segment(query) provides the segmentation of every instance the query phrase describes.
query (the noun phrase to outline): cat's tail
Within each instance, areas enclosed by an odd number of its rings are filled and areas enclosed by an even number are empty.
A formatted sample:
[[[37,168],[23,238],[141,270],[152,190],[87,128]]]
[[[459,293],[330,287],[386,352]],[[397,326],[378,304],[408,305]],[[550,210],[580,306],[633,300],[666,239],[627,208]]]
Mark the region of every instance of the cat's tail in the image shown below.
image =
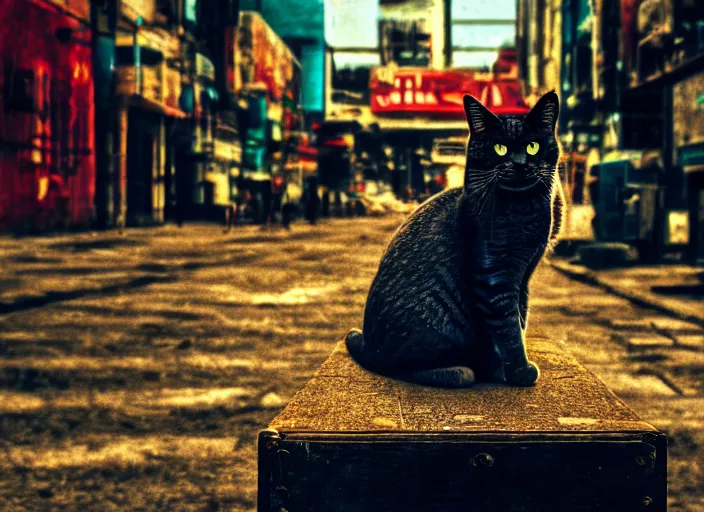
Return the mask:
[[[400,375],[397,378],[409,382],[429,386],[447,388],[462,388],[471,386],[475,381],[475,373],[469,367],[461,366],[455,366],[451,367],[441,368],[417,371]]]
[[[363,366],[365,366],[364,362],[364,347],[365,343],[362,331],[360,329],[352,328],[347,334],[344,339],[348,350],[353,359]]]
[[[475,374],[470,368],[463,366],[457,366],[399,373],[385,371],[370,363],[369,359],[364,350],[365,342],[362,331],[358,329],[351,329],[344,338],[348,351],[354,360],[361,366],[370,371],[408,382],[418,384],[437,387],[460,388],[471,386],[475,380]]]

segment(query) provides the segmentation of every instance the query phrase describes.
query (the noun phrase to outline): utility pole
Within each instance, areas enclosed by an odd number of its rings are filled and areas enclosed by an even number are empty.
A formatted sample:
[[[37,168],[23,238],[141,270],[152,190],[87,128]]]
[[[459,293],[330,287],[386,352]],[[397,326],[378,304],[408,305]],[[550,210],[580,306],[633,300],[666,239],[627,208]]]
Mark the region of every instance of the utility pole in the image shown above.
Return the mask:
[[[108,229],[114,222],[114,195],[115,161],[114,134],[116,127],[115,86],[115,48],[116,26],[120,11],[121,0],[92,0],[90,7],[92,38],[92,59],[94,78],[94,99],[95,111],[94,120],[96,177],[95,200],[96,221],[98,229]]]
[[[444,67],[448,68],[452,66],[452,57],[453,53],[452,48],[452,0],[444,0],[443,4],[444,10]]]

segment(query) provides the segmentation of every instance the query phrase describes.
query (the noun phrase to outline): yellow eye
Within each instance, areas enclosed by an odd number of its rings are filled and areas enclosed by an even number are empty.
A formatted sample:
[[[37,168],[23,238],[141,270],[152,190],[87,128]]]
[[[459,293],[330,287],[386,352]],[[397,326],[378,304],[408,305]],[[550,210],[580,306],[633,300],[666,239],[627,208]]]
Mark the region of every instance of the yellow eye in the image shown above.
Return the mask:
[[[536,142],[530,142],[527,147],[527,153],[530,155],[536,155],[539,149],[539,144]]]
[[[494,148],[496,152],[499,156],[502,156],[506,155],[507,151],[507,147],[504,145],[498,144],[496,144],[495,143]]]

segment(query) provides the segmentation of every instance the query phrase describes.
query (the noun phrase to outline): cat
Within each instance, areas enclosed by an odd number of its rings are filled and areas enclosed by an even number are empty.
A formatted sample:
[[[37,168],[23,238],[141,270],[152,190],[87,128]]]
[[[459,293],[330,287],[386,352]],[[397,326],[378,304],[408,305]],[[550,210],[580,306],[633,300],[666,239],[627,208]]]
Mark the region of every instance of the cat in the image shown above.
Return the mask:
[[[467,387],[478,381],[497,381],[517,386],[533,386],[539,378],[539,368],[527,358],[525,339],[528,317],[528,285],[533,272],[545,253],[552,248],[560,233],[564,200],[558,172],[560,150],[556,135],[559,101],[556,93],[552,91],[543,96],[527,115],[498,118],[473,97],[465,94],[463,103],[469,129],[464,185],[437,194],[420,205],[397,230],[385,251],[367,297],[362,330],[353,329],[344,337],[349,353],[361,366],[382,375],[418,384],[441,387]]]

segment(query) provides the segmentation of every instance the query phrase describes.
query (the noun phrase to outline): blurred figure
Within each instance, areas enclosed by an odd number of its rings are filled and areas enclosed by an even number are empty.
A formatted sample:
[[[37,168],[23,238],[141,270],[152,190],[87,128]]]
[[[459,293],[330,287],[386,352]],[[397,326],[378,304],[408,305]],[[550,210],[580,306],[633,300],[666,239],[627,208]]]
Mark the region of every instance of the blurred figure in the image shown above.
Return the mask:
[[[226,215],[225,223],[226,221],[225,233],[230,232],[235,223],[237,218],[238,206],[236,202],[232,202],[227,208],[225,213]]]
[[[311,225],[315,225],[317,221],[320,205],[320,198],[318,193],[319,183],[318,176],[314,175],[306,178],[306,189],[304,193],[305,199],[305,217]]]

